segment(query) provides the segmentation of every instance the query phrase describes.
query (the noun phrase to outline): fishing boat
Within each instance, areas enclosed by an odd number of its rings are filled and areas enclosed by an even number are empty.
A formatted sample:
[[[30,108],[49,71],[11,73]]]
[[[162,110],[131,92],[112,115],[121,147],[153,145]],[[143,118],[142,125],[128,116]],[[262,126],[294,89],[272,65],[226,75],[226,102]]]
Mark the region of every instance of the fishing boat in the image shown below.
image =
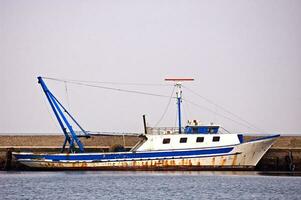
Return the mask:
[[[129,151],[92,153],[85,152],[84,146],[68,120],[72,120],[80,129],[84,134],[86,138],[90,136],[88,132],[84,130],[47,87],[42,77],[38,77],[38,81],[41,86],[65,136],[65,140],[63,144],[61,153],[44,153],[12,152],[18,162],[33,169],[52,170],[131,170],[249,170],[254,169],[259,161],[280,135],[272,135],[259,138],[249,141],[244,141],[244,134],[238,134],[225,132],[221,132],[221,126],[214,124],[204,124],[196,120],[190,120],[184,128],[181,121],[182,82],[194,80],[189,78],[174,78],[166,79],[166,81],[174,81],[177,89],[176,95],[178,114],[178,125],[177,129],[160,130],[152,128],[145,128],[145,133],[140,135],[141,140]],[[68,152],[64,152],[68,144]]]

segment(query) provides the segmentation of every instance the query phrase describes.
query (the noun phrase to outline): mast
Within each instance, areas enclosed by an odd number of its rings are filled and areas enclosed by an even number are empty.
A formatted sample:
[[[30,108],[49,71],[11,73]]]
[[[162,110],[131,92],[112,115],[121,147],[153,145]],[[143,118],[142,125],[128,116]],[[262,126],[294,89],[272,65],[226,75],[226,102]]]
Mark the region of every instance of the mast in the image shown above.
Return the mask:
[[[181,121],[181,110],[182,94],[182,82],[185,81],[192,81],[195,79],[191,78],[165,78],[165,81],[174,81],[175,83],[175,87],[177,87],[176,97],[177,99],[178,118],[178,124],[179,132],[181,135],[182,131],[181,126],[182,128]]]
[[[146,121],[145,115],[143,115],[143,121],[144,129],[144,133],[147,134],[147,130]]]

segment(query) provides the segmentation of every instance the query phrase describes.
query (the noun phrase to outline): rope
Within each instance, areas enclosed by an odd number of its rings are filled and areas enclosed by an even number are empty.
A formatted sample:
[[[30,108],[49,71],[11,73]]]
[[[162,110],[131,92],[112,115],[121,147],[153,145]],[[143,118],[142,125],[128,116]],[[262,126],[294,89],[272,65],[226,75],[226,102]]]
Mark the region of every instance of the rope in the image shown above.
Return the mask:
[[[90,87],[97,88],[105,89],[110,90],[122,92],[134,93],[136,94],[152,96],[168,98],[170,98],[170,96],[158,94],[145,92],[142,91],[130,90],[118,88],[109,87],[96,85],[87,84],[79,82],[70,81],[59,79],[43,77],[45,79],[58,81],[63,82],[68,82],[68,83],[77,85]]]
[[[170,86],[172,85],[160,84],[153,84],[133,83],[111,82],[86,81],[80,80],[67,80],[48,77],[42,77],[45,79],[57,81],[66,83],[65,84],[66,90],[67,93],[67,86],[66,88],[67,83],[77,85],[83,86],[103,89],[117,91],[122,92],[133,93],[143,95],[153,96],[160,97],[169,98],[169,100],[167,105],[163,113],[163,114],[159,120],[156,124],[155,127],[161,122],[165,115],[167,111],[171,101],[171,99],[175,98],[177,97],[172,97],[175,87],[173,87],[173,90],[171,95],[170,96],[159,94],[145,92],[143,91],[131,90],[119,88],[103,86],[91,84],[88,83],[106,84],[121,85],[132,85],[155,86],[153,85],[160,86]],[[205,107],[188,100],[185,99],[185,101],[195,106],[206,110],[220,116],[233,122],[244,127],[246,127],[252,130],[262,130],[239,116],[233,113],[227,109],[206,98],[202,96],[185,86],[181,86],[184,88],[195,95],[203,99],[209,103],[212,104],[221,109],[225,112],[233,116],[241,121],[241,122],[235,120],[231,118]],[[183,97],[182,100],[184,101]],[[69,101],[68,98],[67,101]]]
[[[174,127],[178,127],[177,122],[178,124],[178,112],[175,108],[175,116]]]
[[[65,81],[64,80],[65,86],[66,100],[67,100],[68,110],[71,111],[70,106],[69,97],[68,93],[67,82]]]
[[[173,97],[172,98],[175,88],[175,87],[174,85],[172,92],[168,101],[168,103],[164,110],[164,111],[161,117],[155,125],[156,128],[160,123],[164,117],[167,112],[168,109],[171,102],[171,100]]]
[[[189,117],[191,113],[189,106],[189,104],[187,104],[184,100],[182,104],[183,109],[182,109],[186,119],[185,120],[191,119]],[[184,98],[184,96],[182,93],[182,98]],[[184,117],[183,120],[181,121],[184,121]]]
[[[222,106],[221,106],[209,99],[195,92],[189,88],[185,86],[182,86],[192,93],[197,96],[203,99],[209,103],[219,108],[225,112],[235,117],[243,122],[249,126],[246,127],[251,127],[252,129],[259,130],[263,131],[263,129],[259,128],[246,120],[235,114]],[[215,114],[219,114],[215,111],[211,111],[214,112]]]
[[[102,135],[111,135],[126,136],[124,135],[129,136],[138,136],[142,134],[142,133],[125,132],[111,131],[86,131],[90,134],[89,135],[93,136]]]
[[[231,134],[231,132],[226,129],[222,127],[219,127],[226,132]]]
[[[61,79],[49,77],[42,77],[45,79],[57,81],[62,82],[73,82],[88,83],[99,84],[103,84],[120,85],[128,85],[145,86],[167,86],[169,87],[174,85],[168,84],[161,84],[145,83],[138,83],[122,82],[112,82],[96,81],[79,80],[71,79]]]
[[[214,111],[208,108],[195,103],[191,101],[189,101],[185,99],[185,101],[197,107],[202,109],[206,109],[208,111],[216,114],[235,123],[244,127],[246,127],[252,130],[255,129],[251,127],[246,125],[247,124],[244,124],[233,119],[221,114]]]
[[[60,130],[60,128],[57,124],[55,118],[54,120],[53,116],[50,111],[48,105],[49,107],[49,104],[46,100],[45,98],[42,98],[47,111],[50,117],[51,121],[57,129],[58,130]],[[42,91],[43,96],[44,94],[44,92]]]

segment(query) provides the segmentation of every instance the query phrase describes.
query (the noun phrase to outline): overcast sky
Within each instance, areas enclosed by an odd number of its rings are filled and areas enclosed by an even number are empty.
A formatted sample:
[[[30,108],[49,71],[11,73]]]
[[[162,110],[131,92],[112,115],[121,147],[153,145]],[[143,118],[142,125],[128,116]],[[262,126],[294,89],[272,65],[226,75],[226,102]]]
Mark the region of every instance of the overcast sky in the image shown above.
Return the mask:
[[[285,0],[245,1],[241,0],[217,1],[212,0],[154,1],[28,1],[0,0],[0,133],[56,133],[60,131],[36,79],[38,75],[57,78],[109,82],[164,84],[164,78],[169,76],[194,77],[195,81],[184,85],[196,93],[225,108],[256,127],[252,129],[241,125],[243,122],[214,105],[184,89],[184,96],[198,106],[184,102],[183,109],[183,124],[188,119],[198,119],[206,123],[212,122],[217,123],[234,132],[260,132],[288,134],[293,133],[301,133],[301,36],[301,1]],[[149,127],[155,125],[162,115],[169,99],[79,86],[67,84],[67,92],[64,84],[47,80],[45,81],[53,92],[87,130],[134,132],[143,132],[142,115],[146,114]],[[105,85],[112,87],[150,92],[169,96],[173,88],[168,86]],[[176,119],[176,106],[173,100],[165,116],[159,125],[164,126],[174,126]]]

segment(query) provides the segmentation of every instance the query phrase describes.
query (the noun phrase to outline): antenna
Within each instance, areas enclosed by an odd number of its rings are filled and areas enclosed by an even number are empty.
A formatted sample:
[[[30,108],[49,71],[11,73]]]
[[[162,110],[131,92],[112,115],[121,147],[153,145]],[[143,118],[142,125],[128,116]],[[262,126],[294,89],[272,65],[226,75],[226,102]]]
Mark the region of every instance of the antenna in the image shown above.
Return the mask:
[[[176,91],[177,98],[178,114],[178,119],[179,133],[181,134],[182,130],[181,132],[181,110],[182,94],[182,89],[181,91],[182,86],[182,82],[185,81],[194,81],[194,79],[192,78],[165,78],[165,81],[171,81],[175,82],[175,86],[177,87],[177,93]]]

